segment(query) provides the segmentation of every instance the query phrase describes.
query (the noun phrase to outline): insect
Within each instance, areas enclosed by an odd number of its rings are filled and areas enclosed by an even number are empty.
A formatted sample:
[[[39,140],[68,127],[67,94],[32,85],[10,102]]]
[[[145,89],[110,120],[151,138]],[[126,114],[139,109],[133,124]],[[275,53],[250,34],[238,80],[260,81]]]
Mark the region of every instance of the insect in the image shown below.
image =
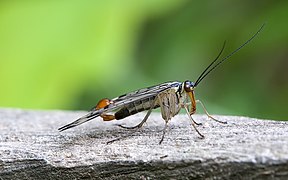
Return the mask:
[[[258,35],[264,26],[264,23],[257,32],[239,47],[222,59],[219,59],[225,47],[225,41],[221,50],[217,56],[206,68],[199,76],[195,82],[187,80],[183,82],[176,81],[163,83],[161,84],[141,89],[122,95],[113,99],[107,99],[107,98],[100,100],[96,106],[87,114],[71,123],[59,128],[58,131],[63,131],[81,124],[100,116],[104,121],[119,120],[123,119],[131,115],[148,110],[142,121],[138,125],[130,127],[119,125],[120,127],[128,129],[140,129],[147,120],[153,109],[160,108],[162,117],[165,121],[165,125],[161,139],[159,143],[160,145],[163,141],[168,124],[172,117],[178,114],[181,109],[184,108],[191,122],[192,126],[201,138],[205,138],[197,129],[196,125],[200,125],[191,117],[196,111],[196,103],[200,103],[208,117],[217,122],[226,124],[227,122],[217,120],[209,114],[201,101],[195,99],[194,90],[205,77],[217,67],[246,45]],[[107,142],[110,143],[115,141],[120,138]]]

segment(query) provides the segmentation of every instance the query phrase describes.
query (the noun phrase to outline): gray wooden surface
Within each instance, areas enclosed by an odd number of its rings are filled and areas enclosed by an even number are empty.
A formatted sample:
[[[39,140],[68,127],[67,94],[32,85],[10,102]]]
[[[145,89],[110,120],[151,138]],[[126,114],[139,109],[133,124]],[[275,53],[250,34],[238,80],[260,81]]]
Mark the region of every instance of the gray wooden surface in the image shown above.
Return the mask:
[[[288,122],[260,120],[245,117],[227,116],[214,116],[220,120],[227,121],[226,126],[208,119],[205,115],[197,115],[193,116],[196,121],[204,123],[197,128],[206,137],[201,140],[191,126],[188,118],[183,114],[174,117],[169,125],[169,129],[162,144],[158,144],[161,138],[164,122],[159,113],[153,113],[144,126],[132,136],[107,145],[107,141],[129,134],[131,130],[122,129],[115,124],[134,125],[141,121],[145,114],[141,113],[120,121],[104,122],[99,118],[79,126],[60,133],[57,129],[61,126],[74,120],[86,112],[56,111],[40,111],[9,109],[0,109],[0,179],[81,179],[85,178],[92,179],[163,179],[167,178],[174,179],[206,178],[211,179],[244,179],[248,178],[261,179],[268,179],[273,178],[288,179]]]

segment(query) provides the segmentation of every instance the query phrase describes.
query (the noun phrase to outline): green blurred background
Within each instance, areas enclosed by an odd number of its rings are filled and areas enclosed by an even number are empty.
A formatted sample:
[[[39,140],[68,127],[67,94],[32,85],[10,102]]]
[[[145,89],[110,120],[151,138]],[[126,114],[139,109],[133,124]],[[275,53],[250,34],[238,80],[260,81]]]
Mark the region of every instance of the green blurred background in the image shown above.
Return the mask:
[[[256,1],[240,0],[236,1],[224,0],[215,1],[167,0],[121,0],[96,1],[89,0],[75,1],[71,0],[47,1],[19,1],[0,1],[0,106],[33,109],[50,109],[85,110],[89,109],[97,103],[99,99],[106,97],[111,98],[133,90],[172,80],[183,81],[187,79],[194,81],[203,70],[216,56],[226,39],[227,43],[224,55],[234,50],[254,34],[265,21],[266,26],[259,36],[210,75],[196,88],[196,97],[202,100],[211,114],[240,115],[269,119],[277,119],[288,120],[287,104],[288,96],[288,85],[287,81],[288,73],[288,1]]]

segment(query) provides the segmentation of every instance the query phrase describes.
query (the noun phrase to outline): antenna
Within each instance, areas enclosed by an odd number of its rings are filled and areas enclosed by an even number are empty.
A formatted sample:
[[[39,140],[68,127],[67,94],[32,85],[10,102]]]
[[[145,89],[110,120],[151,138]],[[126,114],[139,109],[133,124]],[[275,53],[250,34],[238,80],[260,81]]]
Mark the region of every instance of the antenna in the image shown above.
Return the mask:
[[[200,75],[197,79],[194,85],[195,88],[207,75],[222,63],[228,59],[237,52],[253,40],[262,30],[266,24],[265,22],[256,33],[244,43],[239,47],[232,52],[228,55],[222,59],[216,64],[211,68],[210,67],[218,60],[224,49],[226,42],[227,41],[225,41],[219,54],[218,55],[209,65]]]

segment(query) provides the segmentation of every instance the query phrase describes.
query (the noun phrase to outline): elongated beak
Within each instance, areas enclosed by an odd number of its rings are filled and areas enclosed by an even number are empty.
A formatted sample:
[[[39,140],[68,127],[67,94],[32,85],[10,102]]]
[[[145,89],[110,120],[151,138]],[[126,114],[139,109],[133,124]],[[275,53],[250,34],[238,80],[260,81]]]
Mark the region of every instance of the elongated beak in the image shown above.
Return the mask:
[[[194,94],[194,91],[189,91],[191,92],[187,92],[188,95],[190,99],[191,103],[190,115],[194,114],[196,111],[196,102]]]

